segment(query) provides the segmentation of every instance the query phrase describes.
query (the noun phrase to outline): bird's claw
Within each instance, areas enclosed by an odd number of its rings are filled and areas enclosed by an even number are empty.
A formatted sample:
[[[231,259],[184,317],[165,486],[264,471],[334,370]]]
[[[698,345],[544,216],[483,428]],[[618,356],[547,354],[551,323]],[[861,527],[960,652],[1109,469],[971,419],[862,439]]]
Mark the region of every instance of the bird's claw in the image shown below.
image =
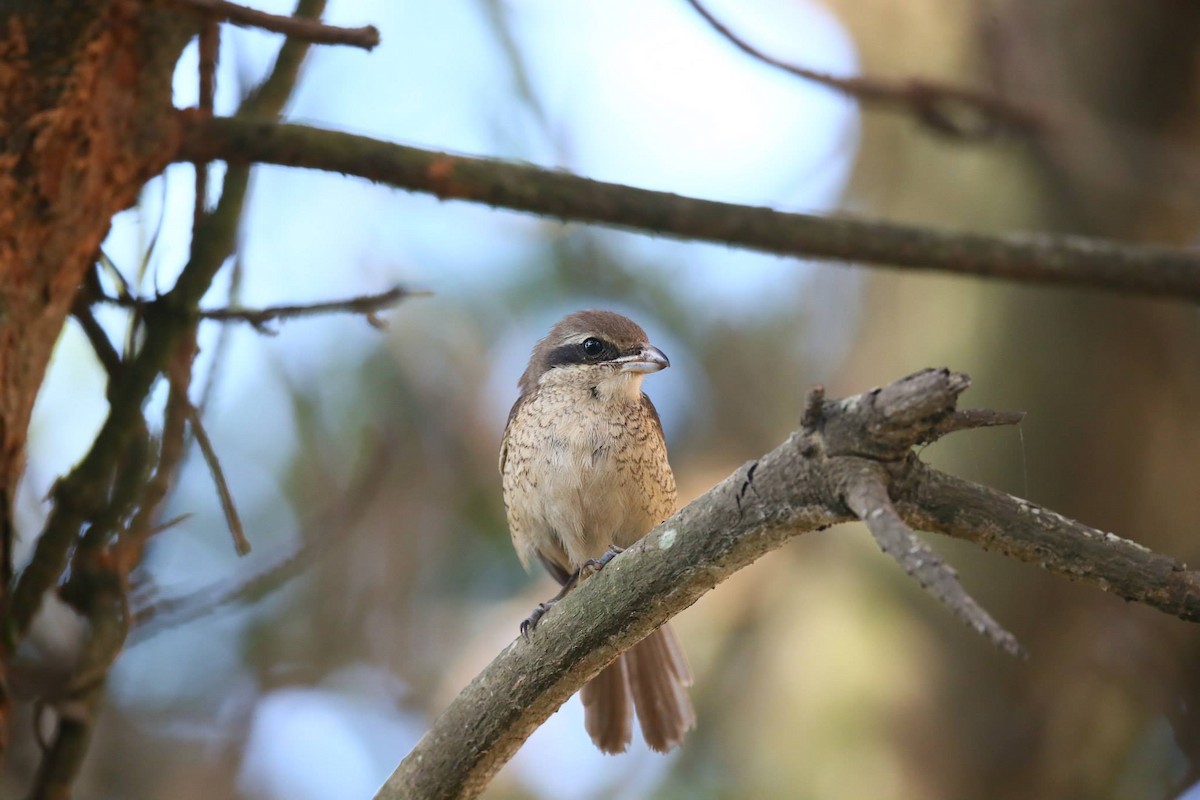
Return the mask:
[[[623,548],[619,547],[615,544],[609,546],[608,550],[598,559],[590,559],[582,564],[578,571],[578,575],[577,580],[582,580],[593,575],[601,570],[618,555],[623,552]]]
[[[535,628],[540,620],[553,605],[556,601],[551,601],[540,603],[520,625],[520,633],[523,638],[528,638],[529,633]]]
[[[545,602],[539,603],[530,614],[520,625],[520,633],[523,638],[528,638],[530,632],[535,629],[543,616],[563,597],[582,580],[593,575],[601,570],[618,555],[623,552],[623,548],[611,544],[609,548],[599,559],[590,559],[580,566],[569,578],[558,595]]]

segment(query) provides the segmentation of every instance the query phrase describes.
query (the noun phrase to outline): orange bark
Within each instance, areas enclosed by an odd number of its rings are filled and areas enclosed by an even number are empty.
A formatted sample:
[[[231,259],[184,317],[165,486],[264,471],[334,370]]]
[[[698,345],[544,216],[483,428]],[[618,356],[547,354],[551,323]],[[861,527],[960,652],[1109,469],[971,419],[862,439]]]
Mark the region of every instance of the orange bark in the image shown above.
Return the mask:
[[[34,401],[53,348],[81,281],[92,264],[114,214],[134,203],[143,184],[166,166],[179,140],[171,111],[171,78],[175,59],[198,21],[144,0],[66,1],[31,4],[0,19],[0,608],[4,607],[11,577],[13,532],[11,521],[12,498],[23,468],[26,433]],[[0,748],[3,752],[7,694],[0,661]]]

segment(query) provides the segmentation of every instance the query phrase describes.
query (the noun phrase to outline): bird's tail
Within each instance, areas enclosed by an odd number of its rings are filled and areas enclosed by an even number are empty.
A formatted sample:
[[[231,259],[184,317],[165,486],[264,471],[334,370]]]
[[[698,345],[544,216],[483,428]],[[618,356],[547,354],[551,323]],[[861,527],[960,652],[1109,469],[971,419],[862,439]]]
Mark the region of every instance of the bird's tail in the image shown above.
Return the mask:
[[[645,741],[652,750],[664,752],[681,743],[685,732],[695,725],[695,713],[687,691],[692,682],[692,677],[682,648],[672,628],[664,625],[611,664],[582,689],[581,698],[585,707],[585,726],[595,745],[605,753],[623,753],[631,740],[633,711],[635,707]]]

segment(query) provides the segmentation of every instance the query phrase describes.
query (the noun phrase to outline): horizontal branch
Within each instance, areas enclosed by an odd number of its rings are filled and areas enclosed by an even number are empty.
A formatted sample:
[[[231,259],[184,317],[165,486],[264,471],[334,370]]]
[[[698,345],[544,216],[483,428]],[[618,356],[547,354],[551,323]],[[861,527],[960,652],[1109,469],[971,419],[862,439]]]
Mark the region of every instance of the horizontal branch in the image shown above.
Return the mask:
[[[699,199],[587,179],[569,173],[494,159],[451,155],[313,127],[234,118],[204,119],[182,111],[184,131],[177,161],[222,160],[233,163],[258,162],[351,174],[403,189],[523,211],[564,220],[603,224],[667,236],[727,244],[769,253],[988,277],[1027,283],[1095,288],[1200,301],[1200,251],[1132,245],[1074,236],[969,234],[839,216],[823,217]]]
[[[735,33],[717,18],[698,0],[685,0],[717,33],[743,52],[761,62],[807,81],[813,82],[859,101],[913,114],[934,131],[952,137],[967,140],[988,138],[1005,129],[1027,132],[1045,128],[1045,121],[1032,110],[1013,103],[998,95],[922,79],[892,81],[871,77],[840,77],[790,63],[766,54]]]
[[[867,514],[884,502],[877,493],[861,491],[864,464],[869,462],[905,522],[968,540],[1194,622],[1200,619],[1200,576],[1173,559],[1067,519],[1034,505],[935,471],[918,461],[912,447],[937,437],[946,419],[953,418],[958,395],[968,387],[966,376],[942,370],[927,370],[870,392],[840,401],[827,401],[819,391],[810,399],[803,428],[766,456],[744,466],[662,524],[559,602],[527,639],[517,638],[457,696],[378,793],[378,800],[402,798],[468,798],[478,795],[491,777],[540,723],[613,659],[732,574],[794,536],[854,519],[850,504]]]
[[[371,50],[381,42],[378,29],[372,25],[350,28],[327,25],[319,21],[302,17],[272,14],[224,0],[175,0],[180,4],[239,26],[258,28],[285,35],[290,38],[316,44],[347,45]]]

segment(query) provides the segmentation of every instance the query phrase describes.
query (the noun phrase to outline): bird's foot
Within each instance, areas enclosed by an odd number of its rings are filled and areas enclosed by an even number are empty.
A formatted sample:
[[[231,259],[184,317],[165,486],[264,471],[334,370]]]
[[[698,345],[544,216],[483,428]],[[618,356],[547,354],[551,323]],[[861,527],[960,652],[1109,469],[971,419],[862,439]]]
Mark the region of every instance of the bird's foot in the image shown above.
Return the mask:
[[[616,545],[610,545],[609,549],[599,558],[586,561],[581,567],[573,572],[557,594],[547,601],[538,604],[531,613],[520,625],[520,632],[523,637],[527,638],[530,632],[535,629],[542,617],[582,580],[600,571],[614,558],[624,550]]]
[[[541,619],[556,603],[559,598],[557,597],[546,602],[540,603],[534,609],[531,613],[520,625],[520,633],[523,638],[528,638],[530,632],[535,628]]]
[[[522,636],[527,638],[529,634],[537,625],[541,618],[569,592],[577,583],[580,571],[576,570],[555,596],[544,602],[540,603],[520,625],[520,631]]]
[[[601,570],[618,555],[623,552],[623,548],[614,545],[609,545],[609,549],[598,559],[590,559],[582,564],[577,573],[575,580],[577,582],[587,578]]]

